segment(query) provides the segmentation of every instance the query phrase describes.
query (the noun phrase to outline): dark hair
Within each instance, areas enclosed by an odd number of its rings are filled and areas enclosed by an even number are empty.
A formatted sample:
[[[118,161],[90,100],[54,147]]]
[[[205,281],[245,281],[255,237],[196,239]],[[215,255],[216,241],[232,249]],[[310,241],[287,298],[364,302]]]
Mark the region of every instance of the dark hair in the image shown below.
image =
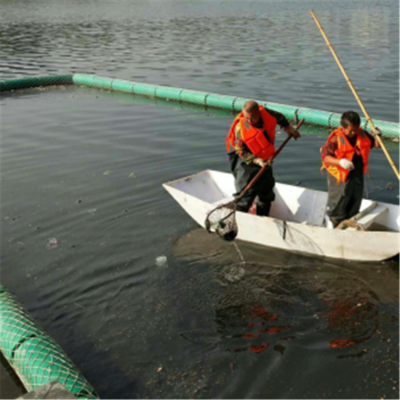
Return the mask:
[[[250,100],[246,102],[243,107],[243,110],[250,113],[257,111],[258,113],[259,109],[259,106],[257,102]]]
[[[356,126],[360,126],[361,122],[359,114],[353,111],[348,111],[344,113],[343,113],[341,117],[341,126],[345,128],[350,124]]]

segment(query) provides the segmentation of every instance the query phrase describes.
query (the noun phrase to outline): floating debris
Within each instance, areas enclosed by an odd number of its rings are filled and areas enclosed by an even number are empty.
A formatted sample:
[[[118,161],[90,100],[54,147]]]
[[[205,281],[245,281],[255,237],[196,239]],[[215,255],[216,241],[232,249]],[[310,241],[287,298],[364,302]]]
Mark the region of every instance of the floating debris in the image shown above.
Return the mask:
[[[97,209],[95,208],[91,209],[89,209],[88,212],[89,213],[93,215],[96,213]]]
[[[162,267],[167,266],[167,257],[165,256],[160,256],[156,258],[155,263],[157,267]]]
[[[387,183],[385,189],[388,190],[393,190],[394,189],[394,185],[393,187],[392,183],[389,182],[388,185]]]
[[[110,175],[112,171],[108,170],[104,172],[103,175]]]
[[[127,177],[132,178],[136,178],[136,174],[134,173],[129,173],[131,174]]]
[[[284,346],[278,344],[274,346],[274,350],[279,352],[282,356],[284,354],[285,348]]]
[[[48,240],[47,245],[46,244],[47,249],[53,249],[58,248],[59,244],[58,240],[56,238],[52,238]]]
[[[166,303],[165,303],[161,301],[155,303],[155,308],[160,309],[164,308],[166,307]]]

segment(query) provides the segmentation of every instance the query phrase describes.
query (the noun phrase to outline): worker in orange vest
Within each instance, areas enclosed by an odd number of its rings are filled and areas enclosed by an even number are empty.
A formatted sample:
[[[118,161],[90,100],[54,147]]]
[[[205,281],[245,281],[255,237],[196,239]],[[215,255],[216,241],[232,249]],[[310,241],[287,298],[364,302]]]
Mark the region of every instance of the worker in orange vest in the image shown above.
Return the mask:
[[[268,159],[274,155],[275,151],[275,135],[276,125],[279,124],[288,134],[293,136],[296,140],[300,136],[299,132],[292,127],[284,116],[280,113],[266,108],[253,101],[247,101],[244,105],[241,113],[237,115],[231,127],[226,140],[227,149],[232,172],[235,178],[235,185],[238,194],[246,187],[264,165]],[[237,205],[237,211],[248,212],[255,198],[257,197],[257,215],[268,217],[272,202],[276,198],[273,190],[275,183],[272,166],[267,168],[263,174],[256,183],[240,200]],[[232,146],[233,151],[230,150]]]
[[[360,128],[361,118],[355,111],[348,111],[342,114],[341,121],[341,126],[330,134],[326,143],[321,149],[322,159],[322,169],[326,169],[328,173],[328,199],[326,213],[328,218],[325,219],[327,227],[336,227],[339,223],[356,215],[359,211],[363,195],[364,181],[364,176],[367,172],[370,149],[380,147],[378,140]],[[375,135],[381,135],[381,132],[376,127]]]

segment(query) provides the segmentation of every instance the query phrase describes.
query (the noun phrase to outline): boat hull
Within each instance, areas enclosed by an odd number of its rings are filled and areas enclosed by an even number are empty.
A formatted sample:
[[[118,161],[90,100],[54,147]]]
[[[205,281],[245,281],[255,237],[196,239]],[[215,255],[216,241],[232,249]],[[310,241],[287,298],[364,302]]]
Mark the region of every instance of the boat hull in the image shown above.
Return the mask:
[[[239,229],[237,239],[269,247],[316,256],[358,261],[381,261],[396,256],[399,252],[399,231],[358,231],[353,229],[337,230],[279,219],[271,217],[261,217],[249,213],[237,212],[236,216]],[[183,190],[180,185],[174,185],[174,181],[163,186],[182,207],[200,226],[205,227],[205,220],[208,212],[215,208],[215,205]],[[381,203],[391,207],[390,211],[392,215],[398,206]]]

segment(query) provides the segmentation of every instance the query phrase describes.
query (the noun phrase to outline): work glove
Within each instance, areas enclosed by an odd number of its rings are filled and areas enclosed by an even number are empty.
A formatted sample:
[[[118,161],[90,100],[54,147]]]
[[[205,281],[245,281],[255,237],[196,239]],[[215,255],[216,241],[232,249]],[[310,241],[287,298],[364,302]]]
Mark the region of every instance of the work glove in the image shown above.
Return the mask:
[[[300,134],[293,126],[289,125],[286,131],[287,132],[289,136],[291,136],[296,140],[300,137],[302,136]]]
[[[266,163],[263,159],[259,158],[255,158],[254,160],[253,158],[253,163],[261,167],[263,167],[267,164]]]
[[[353,170],[354,168],[354,164],[350,161],[347,159],[343,159],[345,158],[341,159],[340,158],[339,165],[344,169],[349,170]]]

